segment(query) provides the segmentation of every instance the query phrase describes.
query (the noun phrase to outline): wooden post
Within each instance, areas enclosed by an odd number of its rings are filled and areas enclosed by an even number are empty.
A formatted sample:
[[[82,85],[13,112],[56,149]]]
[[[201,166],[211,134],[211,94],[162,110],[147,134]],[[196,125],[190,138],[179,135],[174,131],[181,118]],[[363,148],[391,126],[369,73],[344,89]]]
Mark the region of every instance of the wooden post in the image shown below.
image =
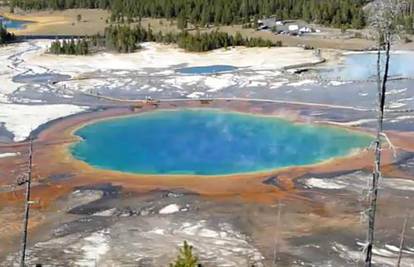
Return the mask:
[[[29,157],[28,170],[27,177],[25,182],[26,184],[25,203],[25,207],[23,225],[23,233],[21,243],[20,267],[25,267],[25,261],[27,244],[29,215],[30,207],[30,203],[31,183],[32,173],[33,151],[33,141],[34,140],[30,139],[29,153]]]

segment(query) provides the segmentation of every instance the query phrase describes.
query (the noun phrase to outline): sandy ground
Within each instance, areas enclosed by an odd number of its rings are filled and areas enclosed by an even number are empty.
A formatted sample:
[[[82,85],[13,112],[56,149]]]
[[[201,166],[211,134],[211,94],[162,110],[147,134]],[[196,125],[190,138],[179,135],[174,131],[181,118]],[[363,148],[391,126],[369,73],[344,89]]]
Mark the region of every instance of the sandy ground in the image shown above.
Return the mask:
[[[12,30],[15,34],[22,35],[93,35],[98,33],[103,34],[104,30],[107,25],[106,22],[110,15],[106,10],[96,10],[82,9],[58,11],[44,11],[28,12],[18,11],[12,15],[5,7],[0,10],[0,15],[7,17],[11,19],[19,20],[32,21],[33,23],[27,25],[24,29],[16,30]],[[81,21],[76,20],[78,15],[82,17]]]

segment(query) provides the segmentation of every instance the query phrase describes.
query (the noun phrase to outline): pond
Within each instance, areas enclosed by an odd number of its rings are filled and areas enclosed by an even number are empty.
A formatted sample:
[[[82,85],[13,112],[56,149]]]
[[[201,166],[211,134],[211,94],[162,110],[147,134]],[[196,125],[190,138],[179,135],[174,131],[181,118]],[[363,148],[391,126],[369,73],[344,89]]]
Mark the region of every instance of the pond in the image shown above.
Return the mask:
[[[214,74],[218,73],[229,72],[237,70],[239,68],[229,65],[212,65],[208,66],[190,67],[189,67],[178,69],[177,72],[184,74],[192,74],[196,75],[203,74]]]
[[[321,76],[326,79],[351,80],[360,80],[375,79],[376,73],[377,53],[356,53],[345,55],[344,63],[332,69],[323,71]],[[410,52],[399,52],[397,53],[392,53],[391,58],[390,76],[399,77],[414,77],[414,60],[414,53]]]
[[[0,23],[8,29],[21,29],[25,28],[27,24],[32,23],[28,21],[15,20],[11,20],[7,18],[1,17],[0,15]]]
[[[313,164],[334,157],[347,155],[355,149],[368,146],[371,140],[369,136],[332,127],[298,124],[277,118],[216,110],[206,109],[184,109],[172,111],[158,111],[145,113],[136,116],[111,119],[90,124],[78,130],[75,134],[83,139],[71,147],[71,152],[75,158],[82,160],[97,168],[133,173],[146,174],[163,174],[223,175],[238,173],[245,173],[269,170],[290,166]]]

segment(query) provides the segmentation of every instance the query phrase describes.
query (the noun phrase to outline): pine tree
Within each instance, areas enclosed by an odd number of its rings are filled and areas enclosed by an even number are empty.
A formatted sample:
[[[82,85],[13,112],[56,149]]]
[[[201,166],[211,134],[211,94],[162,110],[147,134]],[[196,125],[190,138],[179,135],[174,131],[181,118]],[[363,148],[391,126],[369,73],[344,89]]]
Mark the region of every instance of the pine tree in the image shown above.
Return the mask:
[[[15,40],[15,35],[11,33],[10,34],[4,26],[0,23],[0,45],[2,44],[6,44]]]
[[[183,246],[180,250],[180,254],[179,255],[174,263],[170,264],[170,267],[201,267],[201,264],[198,263],[198,259],[197,257],[193,255],[193,247],[189,245],[188,245],[187,241],[184,241],[184,245]]]
[[[206,1],[206,3],[203,6],[202,10],[201,19],[201,26],[203,26],[203,27],[209,24],[210,22],[210,15],[209,6]]]
[[[406,16],[404,20],[404,25],[405,31],[409,34],[413,34],[414,32],[414,20],[412,16]]]
[[[89,48],[88,41],[84,38],[80,39],[76,40],[72,39],[68,42],[65,40],[62,42],[57,39],[51,43],[51,45],[49,49],[49,52],[57,55],[61,54],[72,55],[87,55],[89,52]]]
[[[186,29],[187,27],[187,18],[185,12],[186,11],[181,11],[177,19],[177,27],[182,30]]]

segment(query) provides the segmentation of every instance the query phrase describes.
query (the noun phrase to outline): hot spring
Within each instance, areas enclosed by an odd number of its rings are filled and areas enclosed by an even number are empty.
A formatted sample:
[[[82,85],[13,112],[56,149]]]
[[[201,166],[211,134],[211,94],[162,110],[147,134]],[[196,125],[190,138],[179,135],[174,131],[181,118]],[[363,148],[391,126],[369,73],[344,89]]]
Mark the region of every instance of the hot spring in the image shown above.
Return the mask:
[[[5,27],[8,29],[23,29],[25,28],[27,24],[32,23],[28,21],[14,20],[13,20],[0,16],[0,23]]]
[[[153,174],[166,175],[171,174],[218,175],[264,171],[290,166],[314,164],[335,157],[347,155],[356,149],[368,146],[372,139],[367,135],[332,127],[295,123],[272,117],[206,109],[183,109],[172,111],[161,110],[129,117],[110,119],[90,124],[74,132],[83,139],[71,147],[71,151],[75,158],[82,160],[97,168],[140,174]]]

